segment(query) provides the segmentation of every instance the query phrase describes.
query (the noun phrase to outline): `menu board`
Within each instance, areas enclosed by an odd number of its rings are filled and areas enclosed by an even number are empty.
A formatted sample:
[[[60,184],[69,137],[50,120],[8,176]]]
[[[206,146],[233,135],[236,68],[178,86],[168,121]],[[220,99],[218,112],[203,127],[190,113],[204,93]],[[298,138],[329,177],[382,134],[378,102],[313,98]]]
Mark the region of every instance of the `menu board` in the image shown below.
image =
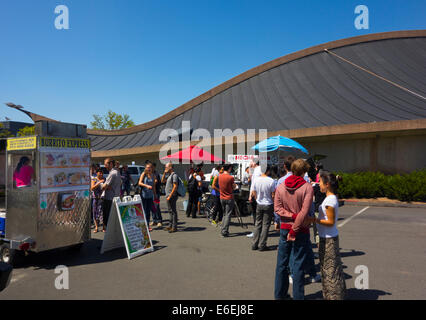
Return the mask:
[[[46,151],[40,152],[40,188],[42,192],[55,192],[72,189],[73,190],[80,190],[89,188],[91,179],[90,178],[90,153],[65,150],[56,149],[53,151]]]
[[[142,208],[141,204],[139,203],[137,204],[132,204],[119,206],[120,215],[128,250],[131,255],[139,251],[149,249],[153,246],[151,243],[148,229]]]
[[[102,244],[101,253],[125,246],[129,260],[145,253],[154,251],[154,249],[142,205],[140,196],[136,195],[134,198],[128,197],[129,199],[124,198],[122,203],[119,197],[114,198],[106,231]]]

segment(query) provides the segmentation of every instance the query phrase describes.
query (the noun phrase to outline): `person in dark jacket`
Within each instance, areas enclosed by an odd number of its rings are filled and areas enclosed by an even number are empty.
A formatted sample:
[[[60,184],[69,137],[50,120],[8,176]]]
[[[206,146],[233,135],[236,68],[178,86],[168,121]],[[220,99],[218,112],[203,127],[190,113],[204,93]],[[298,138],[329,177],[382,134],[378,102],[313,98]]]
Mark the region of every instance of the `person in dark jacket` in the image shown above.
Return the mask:
[[[198,210],[198,204],[199,198],[201,195],[202,180],[199,174],[202,168],[196,167],[193,172],[190,176],[188,182],[188,196],[189,194],[188,204],[186,212],[187,217],[192,216],[192,218],[196,218],[197,208]]]

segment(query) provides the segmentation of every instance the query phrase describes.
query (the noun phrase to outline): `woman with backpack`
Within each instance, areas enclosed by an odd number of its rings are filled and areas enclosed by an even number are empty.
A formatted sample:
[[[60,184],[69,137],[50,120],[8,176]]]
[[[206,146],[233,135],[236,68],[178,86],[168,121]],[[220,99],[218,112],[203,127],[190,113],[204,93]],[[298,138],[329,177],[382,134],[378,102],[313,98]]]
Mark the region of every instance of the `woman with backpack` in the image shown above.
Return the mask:
[[[154,199],[157,198],[156,193],[156,185],[158,182],[155,176],[153,171],[153,167],[151,163],[147,163],[145,169],[145,170],[140,177],[138,184],[141,186],[141,194],[142,202],[146,218],[147,224],[148,222],[150,226],[154,223],[150,223],[150,219],[152,210],[154,203]],[[153,231],[151,227],[149,227],[149,231]]]

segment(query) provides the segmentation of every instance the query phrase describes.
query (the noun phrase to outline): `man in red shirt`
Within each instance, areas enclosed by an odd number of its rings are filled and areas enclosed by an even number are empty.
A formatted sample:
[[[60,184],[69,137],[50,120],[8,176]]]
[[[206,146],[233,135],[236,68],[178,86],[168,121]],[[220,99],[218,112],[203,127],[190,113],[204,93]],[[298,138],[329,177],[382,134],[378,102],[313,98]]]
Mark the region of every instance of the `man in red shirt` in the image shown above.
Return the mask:
[[[231,217],[232,212],[234,208],[234,200],[233,191],[236,187],[233,176],[229,175],[232,167],[230,164],[226,164],[223,166],[224,172],[219,175],[219,181],[220,199],[224,215],[221,229],[221,233],[222,237],[229,237],[229,225]]]

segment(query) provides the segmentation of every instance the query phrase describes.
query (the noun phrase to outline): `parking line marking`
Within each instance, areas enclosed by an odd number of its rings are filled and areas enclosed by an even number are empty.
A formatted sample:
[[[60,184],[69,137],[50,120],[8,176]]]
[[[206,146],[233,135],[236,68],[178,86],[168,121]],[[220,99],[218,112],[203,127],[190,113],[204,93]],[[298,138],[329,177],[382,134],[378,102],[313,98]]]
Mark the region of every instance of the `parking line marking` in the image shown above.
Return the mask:
[[[355,217],[367,210],[370,207],[368,206],[366,207],[361,210],[357,212],[353,215],[344,221],[340,224],[338,226],[339,228],[343,226],[348,222],[354,218]]]

